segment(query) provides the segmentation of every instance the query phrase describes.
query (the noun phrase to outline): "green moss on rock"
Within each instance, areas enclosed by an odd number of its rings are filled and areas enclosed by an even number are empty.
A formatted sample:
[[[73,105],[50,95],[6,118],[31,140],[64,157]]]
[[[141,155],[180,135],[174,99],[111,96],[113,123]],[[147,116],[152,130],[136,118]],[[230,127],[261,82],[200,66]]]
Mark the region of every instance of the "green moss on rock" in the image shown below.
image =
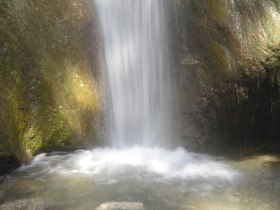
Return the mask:
[[[181,39],[180,57],[187,58],[191,55],[195,55],[200,58],[202,65],[199,66],[202,77],[199,82],[193,82],[191,71],[195,67],[188,65],[181,65],[177,67],[184,70],[179,72],[178,81],[180,85],[180,96],[182,111],[182,136],[187,136],[186,142],[197,142],[203,149],[207,145],[213,148],[225,146],[229,149],[236,148],[280,148],[279,140],[280,136],[279,120],[280,112],[279,90],[280,84],[279,56],[280,26],[279,0],[257,0],[247,1],[241,0],[227,1],[220,0],[216,1],[192,0],[178,0],[177,7],[181,9],[183,15],[176,21],[185,26],[180,29],[180,35],[174,39]],[[191,92],[191,97],[187,97],[189,90],[197,90]]]
[[[230,74],[231,72],[231,57],[230,53],[225,47],[220,44],[216,42],[211,42],[209,45],[209,51],[211,54],[211,59],[215,66],[217,70],[219,70],[218,74],[225,75]]]
[[[65,149],[69,150],[84,147],[94,140],[96,135],[95,130],[91,127],[99,111],[99,91],[97,83],[97,74],[94,61],[94,38],[92,32],[94,14],[91,10],[91,1],[82,1],[78,0],[72,1],[17,0],[5,1],[0,0],[0,101],[0,132],[3,136],[0,140],[17,159],[23,162],[29,162],[34,154],[43,151],[61,150]]]
[[[276,6],[279,12],[280,8],[280,0],[274,0]]]

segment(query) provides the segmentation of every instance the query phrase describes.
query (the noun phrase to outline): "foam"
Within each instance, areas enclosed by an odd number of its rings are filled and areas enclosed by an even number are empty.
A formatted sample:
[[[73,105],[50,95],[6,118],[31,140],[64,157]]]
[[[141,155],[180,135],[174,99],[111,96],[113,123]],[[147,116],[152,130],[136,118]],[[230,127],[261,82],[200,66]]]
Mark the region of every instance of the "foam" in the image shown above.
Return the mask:
[[[89,151],[79,151],[69,154],[50,154],[52,155],[43,154],[36,156],[33,160],[30,165],[21,167],[18,171],[33,171],[33,173],[37,173],[48,174],[52,173],[68,176],[74,175],[97,176],[105,174],[108,176],[112,176],[125,173],[131,173],[148,174],[152,176],[157,176],[163,179],[177,179],[188,180],[201,179],[208,180],[217,179],[231,181],[240,174],[221,161],[217,161],[208,156],[190,153],[181,147],[174,150],[168,150],[160,148],[133,147],[125,149],[99,148]]]

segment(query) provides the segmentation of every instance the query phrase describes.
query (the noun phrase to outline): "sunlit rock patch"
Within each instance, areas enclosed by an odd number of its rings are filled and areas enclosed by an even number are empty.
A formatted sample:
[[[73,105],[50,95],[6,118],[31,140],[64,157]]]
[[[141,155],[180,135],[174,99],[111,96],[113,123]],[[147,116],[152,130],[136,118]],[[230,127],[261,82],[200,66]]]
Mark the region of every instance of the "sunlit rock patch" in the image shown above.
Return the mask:
[[[92,10],[92,1],[73,1],[69,2],[63,1],[57,2],[24,0],[24,1],[13,0],[11,1],[0,1],[0,8],[1,12],[0,19],[1,42],[0,49],[0,86],[1,90],[0,95],[0,142],[22,162],[29,162],[33,155],[41,151],[48,151],[57,149],[70,150],[94,143],[96,132],[92,126],[96,120],[96,116],[99,111],[99,94],[97,70],[94,51],[95,33],[93,33],[94,23],[94,14]]]

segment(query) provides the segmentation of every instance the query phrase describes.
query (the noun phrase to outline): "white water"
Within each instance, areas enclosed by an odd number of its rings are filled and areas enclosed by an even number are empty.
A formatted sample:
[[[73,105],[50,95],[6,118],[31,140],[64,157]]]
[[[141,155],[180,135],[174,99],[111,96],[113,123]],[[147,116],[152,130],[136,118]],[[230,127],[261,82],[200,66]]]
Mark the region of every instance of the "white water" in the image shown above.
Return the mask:
[[[125,200],[143,202],[148,209],[165,210],[182,209],[184,197],[191,193],[195,195],[203,196],[226,186],[234,186],[238,173],[222,162],[207,156],[190,153],[181,147],[174,150],[166,149],[174,142],[172,124],[172,105],[170,86],[169,64],[167,54],[164,11],[164,0],[95,0],[99,16],[103,40],[104,54],[111,94],[111,105],[112,109],[110,114],[111,148],[99,148],[88,151],[77,151],[73,153],[42,154],[35,157],[30,165],[23,166],[14,173],[12,179],[0,191],[0,199],[4,200],[11,197],[24,196],[30,191],[47,199],[51,209],[92,209],[101,203],[114,200],[119,201]],[[22,185],[24,186],[19,195],[9,194],[9,190]],[[32,192],[29,196],[34,196]]]
[[[23,166],[13,173],[12,177],[5,183],[1,185],[0,192],[0,201],[13,200],[38,197],[44,198],[45,204],[52,209],[94,209],[102,203],[113,201],[121,201],[142,202],[147,209],[163,210],[186,209],[196,209],[191,206],[196,205],[196,201],[203,199],[209,199],[209,195],[214,202],[218,192],[228,188],[230,194],[242,178],[237,171],[221,161],[218,161],[208,156],[193,154],[188,152],[182,148],[178,148],[174,150],[168,150],[159,148],[131,147],[127,149],[107,148],[99,148],[89,151],[77,151],[73,153],[63,153],[41,154],[35,157],[29,165]],[[189,199],[195,203],[191,205],[187,202]]]
[[[105,174],[110,175],[117,175],[123,172],[128,173],[136,170],[140,174],[148,176],[155,175],[165,179],[180,179],[184,180],[195,179],[211,181],[216,178],[222,180],[233,180],[236,173],[224,164],[213,160],[210,157],[189,153],[184,149],[168,150],[162,148],[169,148],[174,141],[172,123],[172,104],[170,74],[170,64],[168,56],[168,49],[164,7],[166,0],[95,0],[98,14],[103,42],[104,59],[110,90],[111,106],[109,131],[111,131],[111,148],[100,149],[80,152],[70,159],[75,169],[71,172],[83,173],[93,175]]]
[[[230,184],[238,174],[225,164],[207,156],[190,153],[181,147],[174,150],[163,149],[171,145],[172,137],[172,121],[169,66],[165,34],[164,0],[95,0],[99,16],[103,40],[104,54],[111,94],[111,107],[112,107],[110,128],[111,132],[111,148],[99,148],[89,151],[79,151],[69,154],[43,154],[36,156],[30,165],[21,167],[17,172],[23,176],[42,181],[46,178],[55,177],[59,179],[66,177],[87,177],[98,183],[106,183],[110,185],[114,183],[120,183],[125,187],[131,188],[131,182],[127,182],[128,179],[137,180],[141,183],[168,182],[172,183],[196,181],[217,184],[225,181]],[[123,193],[129,193],[124,189]]]
[[[35,157],[29,165],[20,167],[5,184],[0,185],[0,203],[4,201],[38,197],[44,198],[47,209],[93,209],[102,203],[113,201],[123,201],[142,202],[147,209],[163,210],[186,209],[203,209],[194,207],[200,205],[202,199],[215,201],[220,190],[223,197],[225,187],[229,189],[226,195],[231,195],[235,190],[236,184],[240,178],[239,173],[224,163],[208,156],[191,153],[182,148],[171,150],[174,142],[172,124],[172,106],[170,76],[170,65],[168,61],[168,52],[165,28],[164,5],[165,0],[95,0],[97,7],[103,41],[104,61],[107,70],[108,82],[110,88],[111,110],[108,114],[110,120],[109,129],[111,133],[111,138],[110,148],[97,148],[90,151],[77,151],[73,153],[61,153],[41,154]],[[223,205],[229,201],[222,197]]]
[[[142,202],[147,209],[162,210],[177,210],[181,209],[190,210],[197,209],[201,210],[212,209],[221,210],[238,209],[279,210],[280,172],[279,157],[264,156],[241,159],[237,161],[217,160],[212,157],[190,153],[181,148],[174,150],[168,150],[157,148],[132,147],[128,149],[97,148],[91,151],[78,151],[72,154],[62,153],[42,154],[35,157],[30,165],[22,167],[14,172],[12,176],[0,185],[0,203],[27,198],[43,198],[47,209],[59,210],[64,209],[80,209],[91,210],[105,202],[118,201]],[[240,171],[241,175],[236,171]]]
[[[112,97],[111,134],[112,148],[99,148],[89,151],[78,151],[69,154],[63,153],[42,154],[35,157],[30,165],[23,166],[12,174],[10,178],[4,183],[0,184],[0,203],[27,198],[43,198],[47,209],[93,209],[102,203],[110,201],[138,201],[143,203],[147,209],[163,210],[188,209],[197,209],[201,210],[212,209],[265,209],[274,210],[279,209],[280,175],[279,158],[273,159],[265,157],[266,161],[249,160],[231,163],[231,168],[223,161],[208,156],[191,153],[182,148],[171,150],[164,149],[172,140],[170,85],[168,60],[165,53],[167,49],[166,45],[164,23],[163,0],[96,0],[102,27],[104,51]],[[236,164],[245,176],[241,176],[237,171]]]
[[[36,170],[35,176],[39,176],[40,173],[45,174],[58,174],[68,176],[74,176],[79,175],[98,178],[100,175],[107,179],[112,176],[114,181],[120,174],[124,174],[124,177],[133,174],[133,172],[147,176],[147,177],[156,176],[162,179],[170,180],[174,179],[189,180],[204,180],[209,182],[222,181],[232,181],[239,174],[225,164],[216,161],[208,156],[200,155],[189,153],[184,148],[178,148],[175,150],[168,150],[157,148],[132,147],[127,149],[98,148],[91,151],[78,151],[72,154],[62,155],[60,154],[47,156],[46,154],[43,154],[36,156],[30,165],[21,167],[20,171],[29,171]],[[154,180],[152,177],[150,181]]]
[[[97,7],[103,41],[104,56],[110,88],[111,108],[109,129],[111,132],[111,146],[121,148],[137,145],[148,146],[170,146],[172,135],[172,124],[170,84],[170,66],[167,55],[168,51],[165,27],[164,0],[95,0]]]

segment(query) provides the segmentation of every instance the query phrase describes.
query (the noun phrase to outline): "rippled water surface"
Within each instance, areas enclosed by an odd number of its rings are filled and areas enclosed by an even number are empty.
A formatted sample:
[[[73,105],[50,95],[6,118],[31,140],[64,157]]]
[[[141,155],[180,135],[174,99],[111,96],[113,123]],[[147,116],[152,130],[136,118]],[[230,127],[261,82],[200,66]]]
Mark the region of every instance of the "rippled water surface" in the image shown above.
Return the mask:
[[[219,210],[236,209],[244,209],[275,210],[280,208],[279,202],[280,190],[280,161],[277,157],[270,155],[263,155],[237,160],[228,160],[190,153],[181,148],[171,151],[158,148],[150,148],[133,147],[133,148],[120,150],[105,148],[96,149],[91,151],[79,151],[69,154],[58,153],[38,155],[29,166],[23,166],[18,170],[0,186],[0,203],[18,199],[33,198],[43,198],[45,205],[47,209],[93,209],[103,202],[116,201],[127,201],[142,202],[148,210],[181,210],[196,209],[200,210],[209,209]]]

